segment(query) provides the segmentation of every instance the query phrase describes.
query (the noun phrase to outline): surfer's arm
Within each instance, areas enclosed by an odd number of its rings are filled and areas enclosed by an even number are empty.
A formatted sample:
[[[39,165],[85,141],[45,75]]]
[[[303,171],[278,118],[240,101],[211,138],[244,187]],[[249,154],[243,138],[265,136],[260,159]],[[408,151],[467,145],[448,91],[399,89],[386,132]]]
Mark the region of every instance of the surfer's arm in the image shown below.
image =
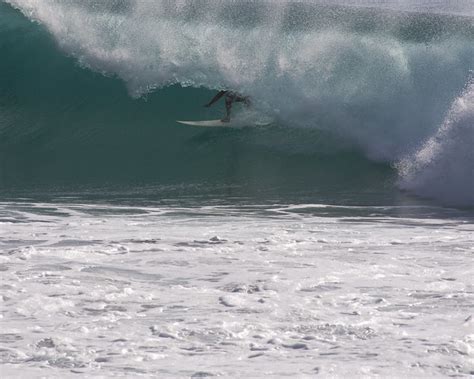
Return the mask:
[[[205,105],[205,107],[209,107],[211,106],[226,94],[227,92],[226,90],[222,90],[213,97],[210,102]]]

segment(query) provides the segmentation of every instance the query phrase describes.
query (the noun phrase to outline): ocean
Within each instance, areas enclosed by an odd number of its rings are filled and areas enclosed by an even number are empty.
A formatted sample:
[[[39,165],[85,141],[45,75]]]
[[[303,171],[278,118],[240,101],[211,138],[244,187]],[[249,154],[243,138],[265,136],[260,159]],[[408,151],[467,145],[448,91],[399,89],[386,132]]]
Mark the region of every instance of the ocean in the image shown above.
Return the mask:
[[[0,6],[0,376],[5,377],[303,377],[469,377],[474,375],[474,264],[474,3],[468,0],[448,1],[342,0],[338,1],[110,0],[2,0]],[[231,117],[251,121],[242,127],[200,128],[178,124],[176,120],[215,120],[226,114],[223,101],[208,109],[203,106],[222,88],[251,97],[251,108],[234,104]],[[256,126],[260,119],[271,120],[270,125]]]

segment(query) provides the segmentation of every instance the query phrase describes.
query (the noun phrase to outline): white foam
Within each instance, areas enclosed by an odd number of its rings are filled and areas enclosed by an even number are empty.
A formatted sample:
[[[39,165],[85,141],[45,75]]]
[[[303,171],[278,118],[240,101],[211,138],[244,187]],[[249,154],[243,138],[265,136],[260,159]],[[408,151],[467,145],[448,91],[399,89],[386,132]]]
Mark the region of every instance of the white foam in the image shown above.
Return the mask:
[[[377,217],[360,217],[361,207],[357,208],[357,222],[347,222],[338,210],[333,218],[322,208],[248,206],[244,209],[207,206],[201,208],[139,207],[132,214],[128,208],[110,205],[52,204],[17,204],[2,202],[0,210],[7,209],[12,218],[21,222],[0,224],[0,255],[10,257],[1,264],[0,285],[2,289],[0,356],[3,377],[68,377],[79,374],[89,377],[104,376],[184,377],[211,375],[227,377],[246,377],[285,376],[312,377],[317,371],[324,377],[380,376],[385,377],[444,377],[452,375],[468,375],[473,365],[465,358],[472,357],[472,336],[468,335],[472,322],[472,268],[473,224],[454,219],[385,217],[379,208]],[[37,251],[25,260],[17,259],[23,246],[34,246]],[[126,247],[123,254],[115,254],[115,244]],[[58,231],[62,237],[62,244],[58,244]]]
[[[444,122],[434,136],[427,140],[417,152],[401,161],[398,166],[400,173],[400,187],[415,192],[423,196],[428,196],[449,204],[464,205],[474,205],[474,83],[471,83],[460,97],[454,103]]]

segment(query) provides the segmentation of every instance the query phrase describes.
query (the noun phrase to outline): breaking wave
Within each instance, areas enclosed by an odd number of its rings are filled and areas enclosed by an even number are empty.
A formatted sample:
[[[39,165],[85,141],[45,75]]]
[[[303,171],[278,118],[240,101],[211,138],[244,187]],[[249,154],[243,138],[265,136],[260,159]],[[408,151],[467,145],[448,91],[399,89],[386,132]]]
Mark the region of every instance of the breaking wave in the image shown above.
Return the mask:
[[[472,137],[472,83],[459,99],[474,67],[474,24],[470,8],[458,2],[451,12],[447,1],[441,6],[417,7],[410,3],[410,13],[400,1],[393,7],[386,1],[366,2],[373,7],[360,6],[365,2],[339,1],[337,6],[314,1],[299,2],[291,1],[159,1],[155,2],[127,0],[101,1],[43,0],[5,0],[9,4],[40,25],[20,26],[29,32],[20,37],[15,25],[22,24],[19,15],[1,4],[3,38],[9,39],[3,49],[35,49],[28,41],[36,31],[46,28],[61,51],[92,71],[121,79],[132,98],[149,98],[170,86],[200,88],[199,92],[183,89],[172,100],[180,102],[183,113],[192,108],[194,119],[203,117],[192,105],[213,94],[209,90],[228,88],[250,95],[258,111],[271,115],[279,126],[290,132],[291,138],[279,131],[267,132],[265,137],[250,135],[245,143],[262,146],[289,154],[296,152],[315,153],[338,150],[339,145],[359,152],[370,160],[389,164],[400,162],[400,185],[422,196],[431,196],[445,202],[462,197],[472,205],[472,151],[462,141]],[[56,118],[79,120],[90,135],[100,135],[98,128],[105,124],[98,109],[86,103],[84,94],[80,117],[76,99],[58,99],[51,112]],[[31,72],[39,68],[43,76],[30,80],[31,88],[52,80],[59,74],[50,67],[41,66],[49,63],[44,51],[36,51],[43,59],[29,63]],[[2,133],[10,137],[7,141],[19,141],[11,133],[31,136],[42,126],[29,124],[19,133],[18,117],[3,116],[7,124],[15,122],[16,131],[2,126]],[[179,133],[166,130],[169,148],[166,155],[172,154],[172,148],[186,149]],[[90,93],[117,99],[117,94],[90,83]],[[116,101],[115,115],[132,106],[125,100]],[[223,141],[216,141],[215,161],[220,161],[219,152],[226,149]],[[158,123],[170,123],[174,116],[160,114]],[[13,93],[13,83],[4,81],[4,93]],[[15,75],[22,75],[19,61],[7,67],[16,67]],[[429,141],[416,155],[412,154],[425,140]],[[3,106],[3,115],[11,114],[12,109]],[[444,180],[447,171],[453,180]],[[81,85],[68,76],[76,87]],[[88,93],[85,84],[80,90]]]

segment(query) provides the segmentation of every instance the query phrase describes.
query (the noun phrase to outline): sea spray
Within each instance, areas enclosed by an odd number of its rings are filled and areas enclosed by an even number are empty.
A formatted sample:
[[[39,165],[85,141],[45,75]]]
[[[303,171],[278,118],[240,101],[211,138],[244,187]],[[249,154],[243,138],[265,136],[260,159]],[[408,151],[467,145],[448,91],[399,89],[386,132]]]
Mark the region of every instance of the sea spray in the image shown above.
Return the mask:
[[[397,165],[400,173],[400,179],[399,184],[401,188],[412,191],[420,195],[434,198],[444,203],[458,205],[474,205],[474,82],[471,81],[461,96],[455,100],[445,120],[435,135],[428,139],[416,153],[405,158]]]

